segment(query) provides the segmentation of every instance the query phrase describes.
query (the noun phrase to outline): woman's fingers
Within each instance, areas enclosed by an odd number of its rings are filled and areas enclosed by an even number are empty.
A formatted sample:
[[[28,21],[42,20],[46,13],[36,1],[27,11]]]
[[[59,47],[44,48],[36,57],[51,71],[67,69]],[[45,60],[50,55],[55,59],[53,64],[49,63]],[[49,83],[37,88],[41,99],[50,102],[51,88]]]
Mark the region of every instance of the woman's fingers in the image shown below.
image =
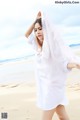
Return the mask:
[[[37,19],[40,18],[41,18],[41,12],[39,11],[37,15]]]

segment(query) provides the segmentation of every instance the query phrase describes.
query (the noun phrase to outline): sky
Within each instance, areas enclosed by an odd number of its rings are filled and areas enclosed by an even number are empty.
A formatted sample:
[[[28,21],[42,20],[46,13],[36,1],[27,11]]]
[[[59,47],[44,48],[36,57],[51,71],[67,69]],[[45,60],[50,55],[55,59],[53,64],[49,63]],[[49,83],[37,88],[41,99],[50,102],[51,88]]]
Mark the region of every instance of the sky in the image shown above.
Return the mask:
[[[33,49],[31,47],[27,42],[27,40],[25,37],[25,33],[28,28],[36,18],[38,11],[45,11],[46,13],[49,17],[53,23],[59,26],[62,32],[64,40],[65,40],[67,44],[78,43],[80,43],[80,3],[78,4],[56,4],[55,1],[57,0],[0,0],[0,60],[2,60],[16,58],[29,55],[34,53]]]

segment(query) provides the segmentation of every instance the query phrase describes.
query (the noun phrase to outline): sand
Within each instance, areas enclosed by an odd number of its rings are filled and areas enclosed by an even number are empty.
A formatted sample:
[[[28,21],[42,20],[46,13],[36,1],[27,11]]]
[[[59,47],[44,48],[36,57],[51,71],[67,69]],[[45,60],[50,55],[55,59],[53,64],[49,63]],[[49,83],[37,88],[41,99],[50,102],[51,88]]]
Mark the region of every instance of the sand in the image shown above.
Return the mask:
[[[27,60],[20,62],[16,62],[5,64],[0,66],[0,70],[1,68],[3,70],[5,74],[3,74],[0,78],[1,79],[6,81],[7,82],[2,82],[1,80],[0,87],[0,114],[6,112],[8,113],[8,120],[41,120],[42,115],[42,111],[38,108],[37,109],[36,102],[36,84],[34,75],[33,68],[29,70],[26,67],[28,66],[24,66],[30,63],[30,64],[33,62],[29,61],[25,61]],[[66,90],[67,96],[69,100],[69,105],[66,106],[66,109],[70,117],[70,120],[79,120],[80,118],[80,70],[75,69],[70,72],[70,73],[67,80]],[[58,120],[56,113],[53,118],[53,120]],[[7,74],[6,73],[4,70],[4,68],[9,70]],[[13,68],[17,67],[16,68],[16,72],[15,73],[15,68],[13,72],[13,69]],[[21,71],[20,69],[21,66]],[[12,73],[11,71],[12,69]],[[19,80],[20,78],[20,82]],[[5,76],[7,77],[4,77]],[[13,80],[10,80],[11,79]],[[29,80],[31,81],[28,81]]]

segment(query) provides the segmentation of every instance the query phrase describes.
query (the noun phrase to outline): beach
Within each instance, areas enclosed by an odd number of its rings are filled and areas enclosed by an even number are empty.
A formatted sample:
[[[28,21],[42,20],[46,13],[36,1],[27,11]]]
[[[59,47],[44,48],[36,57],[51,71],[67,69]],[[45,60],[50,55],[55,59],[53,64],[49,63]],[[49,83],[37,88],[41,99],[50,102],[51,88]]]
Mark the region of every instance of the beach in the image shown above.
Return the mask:
[[[8,116],[8,120],[41,120],[42,115],[42,111],[38,108],[37,109],[36,102],[36,85],[34,69],[35,68],[34,61],[35,60],[22,60],[24,61],[20,61],[7,63],[0,65],[0,114],[6,112],[7,112]],[[69,73],[67,80],[66,89],[66,93],[69,100],[69,104],[66,107],[66,109],[69,115],[71,120],[79,120],[80,118],[80,70],[74,69]],[[56,113],[53,118],[55,119],[53,120],[58,120]]]

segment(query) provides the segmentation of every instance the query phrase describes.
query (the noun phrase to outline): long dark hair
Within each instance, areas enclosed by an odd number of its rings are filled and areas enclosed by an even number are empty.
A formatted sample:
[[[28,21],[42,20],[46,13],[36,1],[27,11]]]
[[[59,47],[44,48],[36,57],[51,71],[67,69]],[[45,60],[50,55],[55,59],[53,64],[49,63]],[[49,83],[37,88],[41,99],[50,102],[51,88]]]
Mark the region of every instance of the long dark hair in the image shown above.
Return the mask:
[[[40,18],[36,19],[36,21],[34,23],[34,27],[36,23],[40,23],[39,24],[42,28],[42,22],[41,18]],[[37,41],[40,46],[42,46],[42,44],[36,36]]]

